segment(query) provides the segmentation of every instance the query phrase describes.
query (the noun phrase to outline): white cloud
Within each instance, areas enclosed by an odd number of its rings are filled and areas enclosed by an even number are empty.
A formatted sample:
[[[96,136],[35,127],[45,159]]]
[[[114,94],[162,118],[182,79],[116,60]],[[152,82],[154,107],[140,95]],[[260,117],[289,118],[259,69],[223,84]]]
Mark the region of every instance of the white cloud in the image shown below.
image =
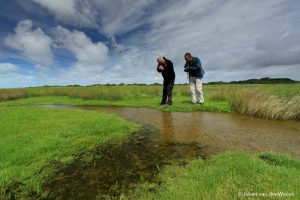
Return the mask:
[[[0,63],[0,75],[3,75],[16,72],[18,70],[18,66],[15,65],[10,63]]]
[[[13,49],[19,50],[23,53],[25,57],[34,62],[38,64],[51,64],[53,60],[53,57],[51,49],[51,45],[52,41],[50,37],[44,33],[42,29],[38,28],[34,30],[32,27],[32,21],[30,20],[23,20],[25,21],[20,21],[15,29],[15,34],[11,34],[6,37],[4,41],[7,46]]]
[[[83,64],[97,65],[101,65],[105,61],[107,56],[108,50],[107,46],[104,43],[100,42],[93,43],[90,38],[87,37],[83,32],[75,30],[71,31],[67,29],[60,26],[58,26],[55,30],[56,38],[55,42],[58,47],[67,49],[75,55],[78,61],[79,62]]]
[[[71,77],[82,78],[87,78],[88,76],[92,77],[101,72],[102,67],[106,60],[108,55],[108,47],[104,43],[100,42],[93,43],[90,38],[86,36],[83,32],[75,30],[71,31],[65,28],[59,26],[55,28],[55,43],[56,47],[65,49],[71,52],[75,57],[77,61],[71,68],[67,70],[67,74],[71,75]]]
[[[30,0],[49,10],[55,17],[58,21],[78,26],[79,27],[84,27],[95,28],[101,31],[109,36],[122,34],[132,30],[144,24],[147,19],[143,17],[152,11],[147,8],[156,4],[154,0],[138,0],[140,1],[132,0],[114,0],[110,1],[88,0],[63,0],[65,1],[57,0]]]
[[[153,12],[152,7],[156,5],[154,0],[138,0],[140,1],[132,0],[122,0],[104,1],[90,0],[91,3],[98,12],[98,23],[102,31],[108,35],[120,35],[134,30],[147,23],[148,19],[146,16]]]
[[[34,78],[34,76],[20,74],[20,67],[14,64],[10,63],[0,63],[0,88],[4,88],[21,87],[32,85],[33,82],[32,81]]]
[[[63,0],[65,1],[57,0],[32,0],[32,1],[45,7],[54,12],[57,16],[61,18],[71,15],[71,16],[75,16],[76,12],[75,7],[75,0]]]
[[[116,56],[121,64],[124,65],[124,70],[135,73],[134,68],[139,68],[139,71],[144,72],[145,76],[137,76],[139,81],[152,82],[155,77],[153,70],[150,66],[155,65],[155,57],[159,55],[164,55],[169,58],[174,62],[177,76],[177,82],[186,82],[186,74],[181,70],[184,63],[183,56],[185,52],[191,52],[194,56],[198,56],[201,60],[206,72],[205,77],[205,81],[226,80],[238,80],[256,77],[267,76],[269,71],[271,77],[291,77],[290,73],[281,71],[283,68],[290,69],[294,69],[299,72],[292,78],[300,79],[299,74],[300,69],[298,67],[300,62],[299,58],[300,40],[300,27],[295,25],[299,18],[299,14],[297,6],[290,1],[277,0],[269,1],[255,1],[243,2],[238,0],[226,1],[213,1],[183,0],[181,1],[164,3],[157,7],[147,21],[151,25],[147,30],[134,33],[123,41],[123,45],[127,47],[127,51],[121,52]],[[272,66],[272,71],[265,70],[268,66]],[[279,64],[281,67],[274,67]]]
[[[184,62],[183,56],[185,52],[190,52],[201,59],[204,68],[206,72],[204,81],[235,80],[267,76],[274,77],[288,77],[300,80],[299,58],[300,50],[299,2],[291,0],[254,1],[226,0],[215,1],[211,0],[187,0],[167,1],[143,0],[139,1],[125,0],[100,1],[96,0],[68,0],[64,1],[52,0],[30,0],[47,9],[54,16],[57,23],[64,23],[64,27],[58,26],[54,29],[51,41],[54,46],[54,50],[60,52],[67,51],[74,55],[76,61],[71,67],[57,70],[55,74],[61,74],[55,80],[60,83],[75,83],[86,84],[114,82],[144,82],[148,83],[162,81],[161,75],[155,71],[157,56],[165,56],[173,61],[176,73],[176,82],[186,82],[186,75],[182,70]],[[24,47],[24,42],[10,42],[10,46],[23,52],[31,52],[25,55],[33,55],[32,52]],[[41,29],[32,30],[32,24],[24,25],[19,28],[25,32],[34,33]],[[70,30],[65,27],[74,27],[78,30]],[[44,56],[33,56],[38,59]],[[38,62],[36,66],[44,66]],[[97,43],[98,37],[102,41]],[[24,34],[19,34],[20,38]]]
[[[97,15],[97,11],[92,8],[88,0],[62,0],[64,1],[58,0],[30,0],[38,4],[47,9],[52,13],[53,13],[57,20],[65,23],[75,25],[81,27],[93,27],[97,26],[96,19]]]

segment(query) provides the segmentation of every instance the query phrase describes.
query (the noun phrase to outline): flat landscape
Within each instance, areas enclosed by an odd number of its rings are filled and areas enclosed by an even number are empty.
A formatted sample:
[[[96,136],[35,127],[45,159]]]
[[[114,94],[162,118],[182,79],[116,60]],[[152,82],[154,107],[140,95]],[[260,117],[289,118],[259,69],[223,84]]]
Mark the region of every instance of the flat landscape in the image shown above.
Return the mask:
[[[133,199],[162,199],[179,198],[198,199],[202,197],[209,199],[236,199],[250,191],[273,192],[282,192],[295,198],[299,194],[300,166],[299,156],[300,104],[300,84],[238,84],[234,85],[204,85],[205,105],[192,105],[188,85],[174,85],[173,106],[159,106],[162,87],[158,85],[135,85],[56,87],[43,87],[0,90],[0,127],[1,133],[0,176],[1,198],[15,199],[24,198],[65,198],[66,192],[80,190],[79,194],[68,196],[74,198],[83,197],[98,198],[111,197]],[[73,182],[80,177],[78,169],[85,168],[88,174],[94,171],[94,176],[85,174],[82,178],[87,187],[96,187],[92,192],[85,187],[80,188]],[[112,167],[110,162],[102,163],[106,155],[111,157],[119,168]],[[244,130],[235,127],[237,123],[241,126],[248,127],[247,135]],[[98,176],[106,178],[113,181],[102,183]],[[100,163],[102,172],[91,167]],[[229,141],[217,136],[218,132],[229,138]],[[251,142],[251,135],[257,137],[258,141]],[[110,163],[110,169],[102,168]],[[282,141],[283,145],[277,145],[277,141]],[[194,127],[192,132],[188,131],[190,127]],[[90,186],[92,180],[97,182]],[[266,143],[260,143],[261,138]],[[65,187],[69,190],[58,189]],[[233,139],[238,142],[232,144]],[[216,138],[221,139],[220,144]],[[103,175],[105,169],[107,174]]]
[[[179,200],[300,199],[300,0],[241,1],[237,0],[174,0],[170,1],[148,0],[26,0],[1,1],[0,16],[0,200],[126,200]]]

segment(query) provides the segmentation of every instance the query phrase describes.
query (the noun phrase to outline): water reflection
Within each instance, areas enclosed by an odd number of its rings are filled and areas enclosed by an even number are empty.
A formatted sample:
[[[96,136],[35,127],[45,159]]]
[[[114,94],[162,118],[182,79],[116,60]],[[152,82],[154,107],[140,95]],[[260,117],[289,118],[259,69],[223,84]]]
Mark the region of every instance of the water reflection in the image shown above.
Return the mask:
[[[88,106],[73,107],[57,106],[53,108],[64,108],[71,109],[77,108],[91,110],[96,110],[109,113],[117,114],[129,120],[148,125],[154,126],[160,130],[160,134],[151,136],[150,139],[158,143],[166,142],[177,143],[191,143],[196,142],[207,147],[207,157],[212,155],[227,151],[244,151],[254,153],[269,151],[273,151],[287,153],[295,157],[300,158],[300,121],[286,121],[266,120],[230,113],[193,112],[164,112],[157,110],[142,108],[110,107]]]
[[[161,115],[161,117],[163,121],[162,125],[163,135],[165,139],[165,141],[172,142],[174,142],[174,125],[173,121],[172,112],[162,112]]]
[[[87,106],[43,106],[51,108],[78,109],[95,110],[108,113],[117,114],[127,119],[153,127],[157,127],[158,131],[153,132],[144,128],[141,132],[134,135],[121,143],[111,144],[106,144],[102,146],[95,152],[95,157],[99,153],[99,158],[95,159],[92,165],[87,166],[79,162],[70,166],[65,170],[61,172],[53,179],[44,185],[44,189],[49,191],[48,199],[110,199],[114,198],[118,199],[128,192],[142,181],[152,181],[160,167],[176,160],[182,161],[182,159],[193,159],[199,157],[206,159],[213,155],[227,151],[233,151],[260,152],[272,150],[274,151],[288,153],[295,157],[300,157],[300,125],[299,121],[271,121],[259,119],[233,114],[198,112],[187,113],[181,112],[163,112],[156,110],[141,108],[107,107]]]

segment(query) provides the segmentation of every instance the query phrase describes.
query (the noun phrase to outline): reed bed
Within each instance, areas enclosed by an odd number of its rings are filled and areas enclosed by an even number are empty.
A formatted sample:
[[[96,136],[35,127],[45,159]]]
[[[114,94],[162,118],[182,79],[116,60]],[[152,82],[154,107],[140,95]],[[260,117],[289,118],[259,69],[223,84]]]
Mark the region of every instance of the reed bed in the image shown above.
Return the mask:
[[[0,101],[14,100],[22,98],[27,98],[28,96],[27,92],[23,91],[16,91],[18,92],[12,91],[8,91],[4,92],[0,92]]]
[[[295,96],[287,98],[280,98],[274,95],[266,95],[266,94],[256,90],[252,91],[244,90],[238,93],[231,93],[230,99],[232,107],[232,110],[242,114],[263,118],[268,119],[288,120],[289,119],[300,119],[300,96]]]
[[[229,101],[231,106],[232,111],[242,114],[267,119],[285,120],[294,119],[300,119],[300,92],[296,90],[285,89],[287,90],[278,90],[278,88],[266,88],[261,86],[259,87],[248,87],[244,88],[240,87],[231,87],[219,89],[212,92],[210,96],[210,100],[215,101]]]

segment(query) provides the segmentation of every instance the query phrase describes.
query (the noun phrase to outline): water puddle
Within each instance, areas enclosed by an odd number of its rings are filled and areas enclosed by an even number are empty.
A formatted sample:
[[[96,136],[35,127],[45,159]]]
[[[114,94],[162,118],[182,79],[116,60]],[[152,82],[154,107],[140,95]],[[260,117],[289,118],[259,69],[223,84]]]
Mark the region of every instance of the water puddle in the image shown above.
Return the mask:
[[[128,139],[121,143],[108,144],[98,147],[94,154],[99,154],[99,157],[95,159],[93,163],[89,165],[80,162],[76,162],[65,170],[61,172],[53,179],[49,182],[45,184],[45,188],[49,191],[48,199],[118,199],[123,196],[127,196],[130,191],[139,183],[143,181],[154,181],[155,176],[158,172],[159,168],[175,160],[184,163],[188,158],[204,157],[205,148],[196,143],[185,144],[175,143],[156,144],[151,138],[159,135],[159,132],[154,132],[145,127]]]
[[[272,151],[287,153],[297,158],[300,158],[300,121],[284,121],[264,120],[235,114],[202,112],[164,112],[157,110],[142,108],[114,107],[82,106],[48,105],[42,107],[68,109],[77,109],[94,110],[109,113],[116,114],[128,120],[146,125],[142,130],[123,142],[114,144],[107,144],[99,147],[95,153],[100,155],[100,158],[95,159],[92,165],[86,166],[79,162],[74,164],[58,174],[57,176],[45,185],[45,189],[50,191],[49,198],[58,199],[101,199],[120,198],[132,189],[141,181],[153,181],[160,167],[175,161],[184,163],[186,160],[199,157],[206,159],[213,155],[227,151],[242,151],[253,153]],[[156,129],[148,128],[148,126]]]

